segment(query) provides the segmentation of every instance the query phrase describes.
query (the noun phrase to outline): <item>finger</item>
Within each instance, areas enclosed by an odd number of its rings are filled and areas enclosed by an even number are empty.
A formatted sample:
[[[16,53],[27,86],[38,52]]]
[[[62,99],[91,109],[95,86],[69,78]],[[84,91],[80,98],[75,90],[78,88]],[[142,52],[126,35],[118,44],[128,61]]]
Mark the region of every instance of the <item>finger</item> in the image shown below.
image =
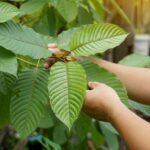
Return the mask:
[[[56,43],[50,43],[49,45],[48,43],[48,48],[57,48],[58,47]]]
[[[57,48],[48,48],[51,52],[56,53],[60,52],[61,51]]]
[[[44,68],[48,69],[50,66],[50,64],[49,63],[45,63],[44,66]]]
[[[97,82],[89,82],[88,85],[90,89],[93,89],[99,85],[99,83]]]

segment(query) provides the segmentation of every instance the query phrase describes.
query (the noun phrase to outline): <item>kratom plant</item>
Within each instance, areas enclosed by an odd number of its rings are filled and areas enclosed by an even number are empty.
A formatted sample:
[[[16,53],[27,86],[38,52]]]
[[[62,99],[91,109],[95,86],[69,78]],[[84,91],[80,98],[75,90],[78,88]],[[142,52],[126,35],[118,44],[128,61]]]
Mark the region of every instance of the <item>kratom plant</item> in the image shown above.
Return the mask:
[[[128,106],[128,98],[126,90],[121,82],[115,75],[91,62],[84,59],[79,59],[80,56],[98,56],[95,54],[103,54],[107,50],[115,47],[121,44],[127,36],[126,32],[118,26],[104,22],[105,11],[110,11],[105,8],[103,0],[10,0],[2,0],[0,3],[0,86],[0,129],[10,124],[14,127],[22,138],[26,138],[35,130],[41,134],[41,128],[46,128],[46,136],[51,140],[47,142],[55,147],[56,143],[62,148],[66,150],[86,149],[87,135],[91,134],[92,141],[97,148],[107,142],[108,146],[114,150],[118,149],[118,134],[109,123],[94,121],[81,112],[88,81],[96,81],[104,83],[112,87],[118,94],[123,102]],[[48,50],[48,43],[57,43],[61,53],[54,54]],[[111,4],[126,21],[130,21],[114,0],[110,0]],[[45,69],[44,65],[47,61],[51,64],[50,68]],[[70,135],[64,125],[64,124],[70,129]],[[77,140],[71,140],[77,136]],[[66,145],[69,147],[62,147]]]
[[[8,74],[2,72],[1,75],[4,79],[4,84],[9,93],[10,84],[8,87],[7,82],[11,84],[13,91],[11,96],[10,109],[11,120],[12,124],[23,138],[27,136],[36,129],[42,117],[48,101],[49,101],[51,108],[56,116],[70,129],[75,121],[78,117],[82,107],[87,87],[87,80],[91,80],[103,82],[113,87],[118,93],[121,99],[126,103],[127,101],[126,91],[121,83],[114,75],[92,63],[87,61],[78,61],[75,56],[87,56],[102,53],[109,49],[117,46],[124,41],[128,34],[124,30],[117,26],[112,24],[92,24],[66,31],[59,35],[55,41],[58,42],[59,48],[63,51],[59,54],[55,55],[48,51],[47,44],[55,40],[38,34],[31,29],[12,22],[9,22],[0,24],[0,45],[4,47],[1,53],[0,60],[2,65],[0,67],[1,71],[13,74],[17,77],[16,82],[12,85],[14,78],[10,78]],[[21,56],[28,56],[34,59],[38,59],[36,67],[21,70],[18,75],[16,66],[17,62],[17,56],[19,60]],[[55,62],[50,68],[50,72],[42,67],[40,61],[44,61],[46,57],[47,59]],[[7,51],[8,48],[11,52]]]

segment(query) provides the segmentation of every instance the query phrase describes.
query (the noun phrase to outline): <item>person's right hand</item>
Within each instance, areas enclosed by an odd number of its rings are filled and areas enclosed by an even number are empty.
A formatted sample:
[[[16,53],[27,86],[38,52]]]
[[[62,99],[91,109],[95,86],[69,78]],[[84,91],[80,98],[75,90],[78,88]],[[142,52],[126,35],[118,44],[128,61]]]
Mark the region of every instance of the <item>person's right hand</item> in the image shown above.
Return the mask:
[[[104,84],[96,82],[89,82],[89,88],[92,89],[87,91],[84,104],[83,109],[88,115],[95,118],[96,119],[100,120],[109,121],[110,118],[114,111],[119,108],[121,104],[122,105],[124,104],[121,102],[119,97],[115,91],[110,87]]]

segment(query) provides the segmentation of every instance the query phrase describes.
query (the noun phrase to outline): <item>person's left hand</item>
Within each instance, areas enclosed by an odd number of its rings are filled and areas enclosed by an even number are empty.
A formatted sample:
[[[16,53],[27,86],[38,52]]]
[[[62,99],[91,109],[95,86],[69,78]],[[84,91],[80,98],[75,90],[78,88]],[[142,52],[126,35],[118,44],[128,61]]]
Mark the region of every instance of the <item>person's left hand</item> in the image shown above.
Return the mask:
[[[89,82],[89,88],[92,90],[87,90],[87,91],[84,104],[83,109],[88,115],[95,118],[96,119],[100,120],[109,121],[111,116],[120,106],[121,105],[123,105],[123,103],[121,102],[119,97],[115,91],[110,87],[105,84],[97,82]]]

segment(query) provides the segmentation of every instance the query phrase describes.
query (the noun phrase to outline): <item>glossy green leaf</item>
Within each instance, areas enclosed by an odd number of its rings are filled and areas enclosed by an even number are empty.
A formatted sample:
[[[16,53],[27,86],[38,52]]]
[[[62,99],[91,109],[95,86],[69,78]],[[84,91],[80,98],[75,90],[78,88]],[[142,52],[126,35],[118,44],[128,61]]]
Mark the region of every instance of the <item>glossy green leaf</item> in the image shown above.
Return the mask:
[[[13,5],[12,5],[9,3],[4,2],[0,2],[0,23],[5,22],[11,19],[15,16],[19,14],[19,10]]]
[[[128,65],[126,66],[140,67],[149,67],[150,65],[150,57],[149,56],[145,56],[140,54],[135,54],[137,53],[133,54],[127,56],[120,61],[119,64]]]
[[[78,118],[83,102],[86,90],[86,77],[85,72],[80,64],[73,62],[66,63],[58,62],[52,66],[50,73],[48,89],[49,89],[49,93],[50,101],[52,109],[57,117],[70,129],[75,120]]]
[[[128,97],[127,92],[121,81],[112,73],[103,68],[102,68],[99,66],[93,63],[86,60],[80,62],[84,68],[86,72],[88,80],[89,81],[97,81],[103,83],[104,83],[109,86],[113,88],[117,93],[124,104],[128,105]]]
[[[15,85],[15,87],[13,91],[13,95],[11,99],[10,111],[11,115],[11,120],[12,124],[19,133],[22,138],[24,138],[33,132],[37,127],[38,126],[41,119],[44,114],[45,108],[48,102],[48,92],[47,88],[48,78],[48,74],[45,70],[41,69],[28,69],[23,71],[18,75],[18,79]]]
[[[43,36],[35,32],[33,29],[21,26],[21,25],[13,23],[14,22],[6,22],[8,23],[0,24],[0,45],[13,52],[13,53],[22,55],[26,56],[26,55],[36,59],[42,58],[46,58],[52,55],[50,51],[48,51],[47,44],[50,43],[51,40],[52,39],[46,36]]]
[[[17,68],[18,64],[17,66],[17,60],[15,55],[9,51],[5,50],[4,48],[0,47],[0,71],[4,72],[9,73],[16,76],[17,72]]]
[[[124,41],[128,34],[122,29],[119,27],[115,25],[106,23],[107,24],[93,24],[85,26],[83,26],[83,28],[73,36],[70,42],[70,46],[71,50],[75,55],[80,56],[85,56],[92,55],[98,53],[102,53],[111,48],[113,48],[119,45]]]

